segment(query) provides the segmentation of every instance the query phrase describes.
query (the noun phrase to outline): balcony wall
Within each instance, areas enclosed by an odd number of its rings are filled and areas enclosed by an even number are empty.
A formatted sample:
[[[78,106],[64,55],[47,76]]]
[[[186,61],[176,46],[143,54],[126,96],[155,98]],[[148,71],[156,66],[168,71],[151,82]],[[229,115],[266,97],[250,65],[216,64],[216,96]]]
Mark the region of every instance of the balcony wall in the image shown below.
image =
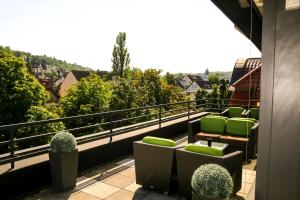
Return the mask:
[[[187,116],[183,118],[177,119],[172,121],[163,123],[161,128],[156,125],[115,136],[114,135],[113,140],[110,144],[108,139],[104,139],[91,142],[78,146],[79,150],[79,164],[78,169],[80,173],[104,163],[108,162],[126,155],[132,154],[133,150],[132,143],[137,140],[141,140],[145,136],[149,135],[168,138],[172,138],[187,132],[188,122]],[[48,154],[43,155],[16,162],[16,167],[9,171],[9,165],[0,166],[0,177],[1,199],[21,198],[22,196],[36,191],[51,184],[51,175],[49,165]],[[208,113],[201,113],[196,115],[191,116],[190,120],[196,119]]]

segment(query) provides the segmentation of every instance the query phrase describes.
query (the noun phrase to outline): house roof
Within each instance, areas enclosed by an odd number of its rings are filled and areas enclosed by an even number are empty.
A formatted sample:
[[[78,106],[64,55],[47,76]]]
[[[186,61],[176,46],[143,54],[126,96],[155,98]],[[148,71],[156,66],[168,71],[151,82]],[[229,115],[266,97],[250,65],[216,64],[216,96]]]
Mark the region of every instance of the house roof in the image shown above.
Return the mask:
[[[231,79],[230,84],[231,85],[238,81],[241,78],[246,75],[246,74],[259,67],[261,67],[261,58],[250,58],[246,59],[238,59],[235,64],[232,75]]]
[[[78,81],[83,78],[88,76],[92,74],[94,72],[89,71],[83,71],[75,70],[71,70],[71,71],[75,77]],[[98,71],[100,70],[96,71],[95,73],[101,77],[102,77],[109,72],[105,71]]]
[[[196,82],[201,88],[206,89],[211,89],[211,85],[209,81],[205,80],[204,81],[200,75],[186,75],[193,81],[191,82]]]
[[[80,79],[88,76],[92,74],[91,73],[90,71],[83,71],[75,70],[71,70],[71,71],[77,80],[79,81]]]

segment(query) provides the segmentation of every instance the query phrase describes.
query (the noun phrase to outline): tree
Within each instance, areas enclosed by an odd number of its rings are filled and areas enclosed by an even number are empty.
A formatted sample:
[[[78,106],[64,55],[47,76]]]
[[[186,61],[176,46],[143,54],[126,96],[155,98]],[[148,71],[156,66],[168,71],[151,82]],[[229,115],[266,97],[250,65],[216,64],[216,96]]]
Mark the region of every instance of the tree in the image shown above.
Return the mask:
[[[34,76],[30,74],[23,59],[15,57],[12,52],[4,48],[0,48],[0,95],[0,125],[3,124],[17,123],[26,121],[26,114],[28,109],[32,106],[43,106],[49,98],[49,95],[45,88],[37,81]]]
[[[134,86],[132,85],[132,81],[121,78],[120,78],[116,80],[113,85],[113,89],[112,96],[110,104],[110,109],[112,110],[127,109],[132,108],[135,100],[137,98]]]
[[[213,86],[214,84],[218,85],[219,84],[220,76],[218,73],[213,73],[215,74],[210,73],[208,79],[209,81]]]
[[[93,74],[90,76],[82,79],[76,84],[71,87],[68,91],[67,95],[61,98],[59,103],[63,111],[63,116],[73,116],[81,114],[86,114],[97,113],[109,110],[109,104],[111,97],[111,87],[109,83],[103,82],[99,76],[95,74]],[[83,126],[89,124],[94,124],[102,121],[102,118],[89,119],[87,120],[80,119],[71,121],[65,125],[68,127],[74,127]],[[83,135],[83,132],[78,133]]]
[[[93,74],[90,76],[82,79],[76,84],[69,89],[67,95],[61,98],[59,103],[62,108],[64,116],[72,116],[80,114],[87,114],[105,111],[108,110],[111,96],[111,89],[109,83],[103,82],[99,76],[95,74]]]
[[[220,107],[223,108],[227,107],[229,95],[228,89],[229,85],[228,82],[223,79],[222,80],[221,78],[219,87],[219,91],[220,105],[221,103]]]
[[[124,70],[129,66],[130,62],[130,55],[127,48],[126,47],[126,33],[124,32],[120,32],[117,37],[116,39],[116,43],[114,46],[112,56],[112,67],[114,75],[122,77],[124,76]]]
[[[161,96],[161,78],[160,76],[161,70],[152,69],[150,68],[151,69],[146,69],[143,74],[143,76],[141,80],[142,85],[146,86],[146,87],[148,91],[148,98],[149,100],[148,105],[157,105],[162,103]]]
[[[54,123],[50,123],[41,125],[37,125],[31,128],[32,127],[26,127],[21,129],[18,134],[22,137],[38,135],[48,133],[50,133],[57,132],[65,129],[64,124],[61,122],[56,122]],[[46,120],[51,119],[55,119],[59,118],[59,115],[53,113],[41,106],[31,106],[29,110],[28,110],[26,114],[26,118],[28,122],[35,121]],[[46,144],[50,141],[51,137],[50,135],[31,140],[29,141],[24,141],[17,144],[20,149]]]
[[[172,74],[168,72],[167,72],[165,76],[165,77],[167,84],[172,85],[176,85],[176,83],[175,76]]]
[[[206,77],[207,76],[209,75],[209,71],[208,68],[206,68],[205,73]]]
[[[206,100],[208,92],[205,90],[201,88],[196,92],[195,98],[196,100],[196,108],[203,107],[207,106],[206,105]]]
[[[213,112],[218,112],[219,104],[218,105],[219,101],[219,93],[218,89],[219,89],[218,85],[214,84],[215,85],[212,85],[213,90],[210,94],[210,97],[207,98],[210,98],[209,102],[209,106]]]

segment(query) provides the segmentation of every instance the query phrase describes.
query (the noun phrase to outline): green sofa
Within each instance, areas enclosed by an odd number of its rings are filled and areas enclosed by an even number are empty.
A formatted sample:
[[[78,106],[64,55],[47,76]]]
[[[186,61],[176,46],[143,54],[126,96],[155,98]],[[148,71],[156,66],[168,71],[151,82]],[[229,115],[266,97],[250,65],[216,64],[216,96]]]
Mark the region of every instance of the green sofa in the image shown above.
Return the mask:
[[[221,115],[227,117],[231,118],[236,117],[243,117],[247,110],[242,107],[229,107],[229,108],[222,112],[221,111]]]
[[[196,120],[189,122],[188,129],[188,142],[193,143],[199,140],[210,140],[214,142],[218,142],[225,143],[229,144],[229,148],[231,152],[236,151],[244,151],[244,158],[250,159],[254,159],[256,157],[257,141],[257,136],[259,124],[255,119],[241,118],[228,118],[220,116],[206,116],[201,118],[199,124],[199,120]]]

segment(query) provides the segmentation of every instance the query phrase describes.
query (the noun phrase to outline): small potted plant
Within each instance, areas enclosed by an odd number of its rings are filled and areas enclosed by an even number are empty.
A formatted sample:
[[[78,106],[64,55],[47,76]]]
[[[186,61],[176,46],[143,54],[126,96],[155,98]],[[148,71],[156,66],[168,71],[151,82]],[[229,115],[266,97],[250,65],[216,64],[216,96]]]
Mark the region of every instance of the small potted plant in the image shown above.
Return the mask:
[[[193,173],[191,184],[193,192],[192,197],[193,200],[228,200],[233,190],[233,182],[231,177],[229,173],[226,169],[219,165],[213,164],[205,164],[207,165],[202,165]]]
[[[60,192],[68,190],[73,188],[76,186],[76,182],[78,165],[78,150],[76,146],[77,145],[75,137],[71,133],[63,131],[58,133],[53,136],[50,142],[50,147],[49,156],[51,172],[52,175],[53,189],[56,192]]]

